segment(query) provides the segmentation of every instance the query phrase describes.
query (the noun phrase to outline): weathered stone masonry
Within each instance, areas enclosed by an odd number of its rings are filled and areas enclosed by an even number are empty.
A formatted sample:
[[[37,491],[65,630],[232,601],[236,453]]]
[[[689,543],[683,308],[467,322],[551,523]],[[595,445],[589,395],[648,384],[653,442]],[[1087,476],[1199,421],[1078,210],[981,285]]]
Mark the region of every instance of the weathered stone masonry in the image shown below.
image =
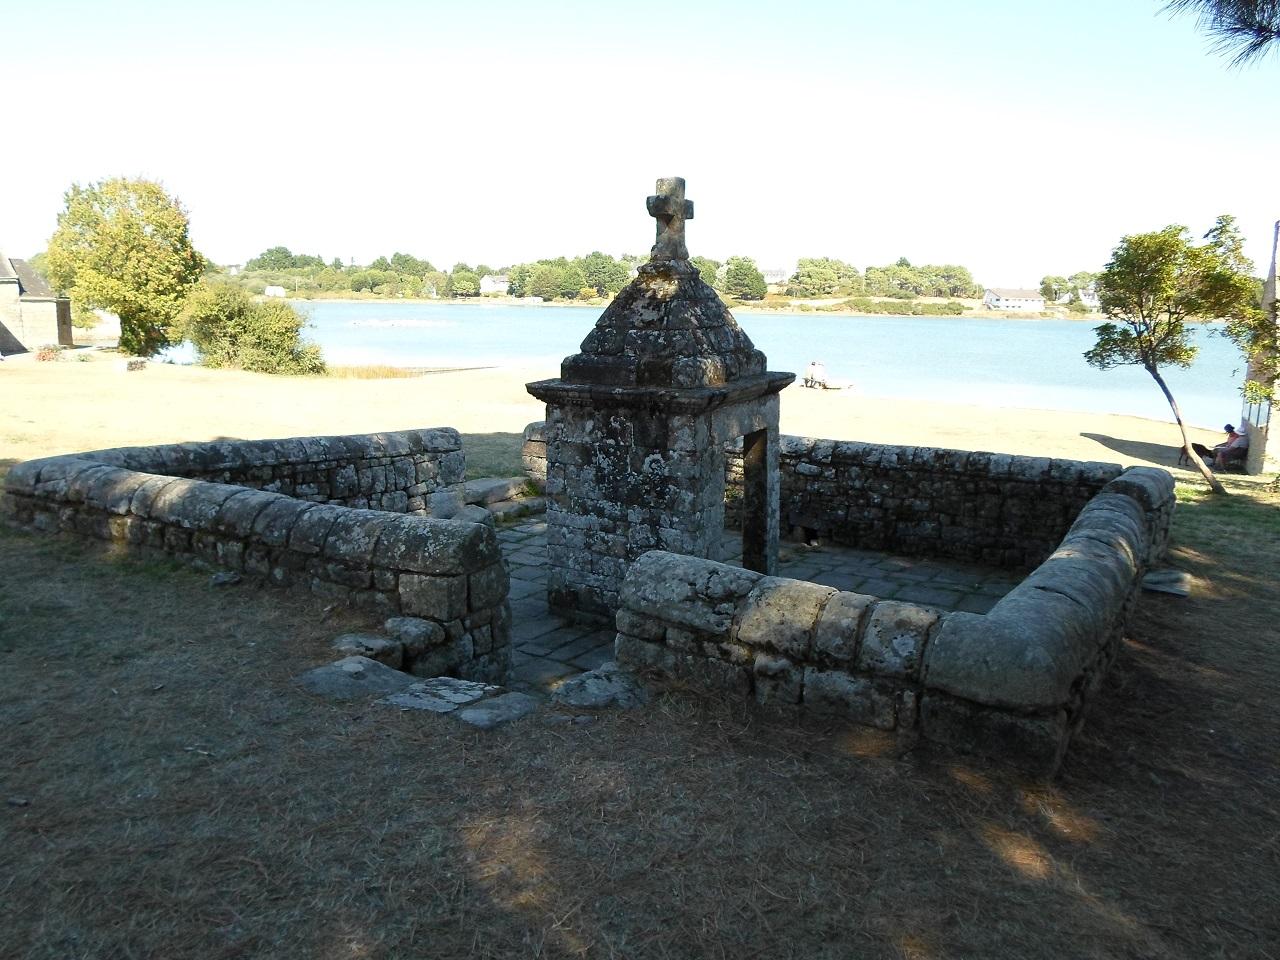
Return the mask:
[[[502,680],[510,667],[508,579],[496,537],[486,525],[409,515],[394,511],[424,510],[431,497],[446,493],[455,501],[465,468],[457,431],[440,429],[350,437],[295,438],[276,441],[223,442],[114,449],[29,461],[15,466],[7,475],[0,510],[10,521],[31,529],[74,534],[109,541],[136,552],[162,554],[204,566],[220,567],[383,613],[420,617],[432,624],[408,655],[407,669],[427,676],[451,673],[471,679]]]
[[[623,587],[616,650],[619,663],[793,711],[838,718],[1001,758],[1039,775],[1052,775],[1083,718],[1085,706],[1115,656],[1144,571],[1164,554],[1174,500],[1172,478],[1163,470],[1135,467],[1108,483],[1081,511],[1051,555],[986,615],[937,612],[918,605],[843,592],[815,584],[766,576],[705,560],[654,551],[634,563]]]
[[[983,563],[1012,569],[1031,570],[1050,555],[1090,499],[1123,472],[1118,464],[921,447],[886,445],[785,436],[780,439],[781,519],[783,529],[865,549]],[[741,449],[729,450],[726,517],[732,522],[739,511],[742,469]]]

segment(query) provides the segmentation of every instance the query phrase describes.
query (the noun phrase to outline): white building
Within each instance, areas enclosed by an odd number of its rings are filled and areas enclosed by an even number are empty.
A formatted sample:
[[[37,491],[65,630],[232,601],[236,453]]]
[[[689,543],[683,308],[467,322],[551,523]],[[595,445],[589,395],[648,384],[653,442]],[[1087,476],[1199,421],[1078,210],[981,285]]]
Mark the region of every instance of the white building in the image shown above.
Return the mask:
[[[25,260],[8,258],[0,251],[0,354],[20,353],[47,344],[73,345],[70,301],[53,293],[40,275]]]
[[[989,288],[984,292],[983,305],[989,309],[1000,310],[1032,312],[1042,312],[1045,308],[1045,299],[1039,290],[1029,289],[997,288]]]
[[[480,295],[493,294],[506,294],[509,287],[509,277],[506,275],[495,275],[487,274],[480,279],[479,289]]]

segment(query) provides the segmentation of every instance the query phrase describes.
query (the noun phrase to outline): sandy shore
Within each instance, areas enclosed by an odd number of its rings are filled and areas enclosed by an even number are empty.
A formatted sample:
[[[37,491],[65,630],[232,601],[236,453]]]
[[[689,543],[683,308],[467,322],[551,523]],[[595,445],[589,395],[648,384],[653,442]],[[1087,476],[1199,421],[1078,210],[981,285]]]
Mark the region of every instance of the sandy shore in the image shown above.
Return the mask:
[[[558,370],[501,368],[440,373],[409,379],[375,380],[290,378],[154,364],[139,372],[125,373],[116,354],[93,354],[90,362],[37,363],[28,356],[7,359],[0,367],[0,459],[10,461],[103,447],[222,438],[257,438],[384,431],[450,425],[465,433],[519,433],[527,423],[544,418],[543,407],[524,391],[524,382],[556,376]],[[842,391],[815,391],[792,386],[782,394],[782,432],[820,437],[980,450],[1175,467],[1180,439],[1174,424],[1126,416],[974,406],[959,403],[942,407],[922,402],[879,399]],[[1212,445],[1221,439],[1216,432],[1193,430],[1193,439]]]

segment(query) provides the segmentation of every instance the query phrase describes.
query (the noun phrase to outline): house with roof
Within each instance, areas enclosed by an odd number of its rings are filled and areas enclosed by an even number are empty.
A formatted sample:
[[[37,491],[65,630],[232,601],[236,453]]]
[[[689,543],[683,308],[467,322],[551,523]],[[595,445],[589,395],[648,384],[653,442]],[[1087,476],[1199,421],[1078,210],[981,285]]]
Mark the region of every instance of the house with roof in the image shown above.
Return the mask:
[[[70,300],[55,295],[46,282],[25,260],[7,258],[0,250],[0,353],[7,354],[26,352],[47,344],[73,345]]]
[[[987,288],[983,298],[983,305],[989,309],[1013,311],[1040,312],[1045,309],[1045,298],[1039,290],[1033,289],[1001,288]]]
[[[501,294],[506,294],[509,287],[509,276],[505,274],[497,275],[491,274],[487,274],[480,279],[479,290],[480,294],[484,295]]]

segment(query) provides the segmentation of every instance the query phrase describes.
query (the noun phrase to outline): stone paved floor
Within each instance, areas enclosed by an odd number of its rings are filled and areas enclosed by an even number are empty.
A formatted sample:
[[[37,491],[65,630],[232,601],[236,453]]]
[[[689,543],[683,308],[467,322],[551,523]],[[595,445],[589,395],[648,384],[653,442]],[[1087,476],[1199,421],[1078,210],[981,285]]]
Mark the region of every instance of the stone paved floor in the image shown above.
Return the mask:
[[[957,610],[984,614],[1022,578],[1003,570],[969,564],[905,557],[829,545],[814,547],[785,542],[780,551],[779,575],[884,598],[905,600],[946,611]],[[514,680],[511,686],[517,690],[545,691],[567,676],[595,668],[612,658],[613,629],[569,624],[549,613],[546,603],[545,520],[538,516],[500,529],[498,535],[510,573]],[[740,566],[741,537],[727,532],[723,551],[727,562]]]

